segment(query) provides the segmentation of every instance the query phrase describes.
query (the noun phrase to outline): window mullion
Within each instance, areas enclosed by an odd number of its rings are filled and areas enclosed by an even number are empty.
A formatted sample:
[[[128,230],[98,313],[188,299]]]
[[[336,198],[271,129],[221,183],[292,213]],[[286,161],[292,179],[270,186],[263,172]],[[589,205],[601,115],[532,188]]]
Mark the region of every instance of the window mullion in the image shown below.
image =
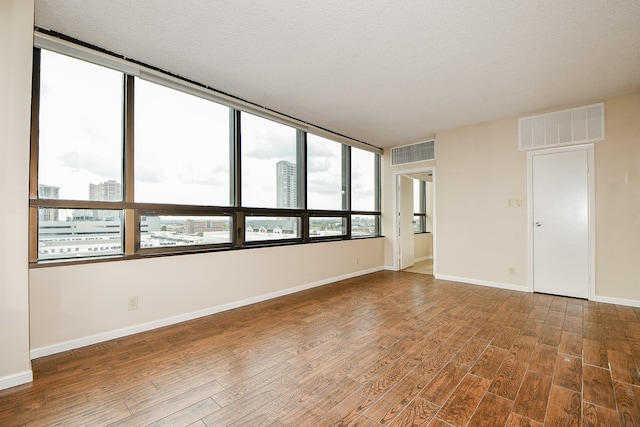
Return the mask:
[[[229,152],[230,196],[230,206],[237,207],[242,207],[241,196],[241,164],[240,160],[241,154],[241,128],[240,123],[241,119],[239,110],[230,109],[229,116]]]
[[[123,160],[122,168],[123,202],[132,203],[135,201],[134,184],[135,180],[134,171],[134,126],[135,86],[134,77],[125,74],[123,78]],[[140,246],[140,216],[136,214],[136,210],[132,208],[126,208],[124,214],[124,255],[134,255]]]
[[[232,221],[233,232],[232,233],[232,246],[239,248],[243,247],[245,243],[245,233],[246,229],[245,222],[245,214],[241,211],[242,201],[242,175],[241,152],[242,145],[241,124],[241,111],[230,108],[229,120],[230,130],[229,134],[230,144],[229,156],[230,168],[230,204],[234,209],[234,213]]]
[[[306,132],[297,129],[296,134],[296,168],[297,174],[296,178],[298,208],[303,209],[307,209],[307,137]]]
[[[348,213],[346,217],[346,235],[349,240],[351,237],[352,215],[350,214],[351,208],[351,147],[347,145],[342,145],[342,198],[343,209]]]
[[[298,205],[297,207],[305,211],[301,218],[301,237],[304,243],[309,241],[309,219],[307,209],[308,205],[307,200],[307,133],[301,130],[297,130],[296,135],[296,169],[297,173],[296,180],[297,197]]]
[[[40,76],[41,50],[35,47],[33,50],[32,94],[31,117],[30,163],[29,184],[29,198],[33,200],[38,198],[38,172],[39,150],[39,127],[40,93]],[[38,208],[29,207],[29,262],[37,262],[38,258]]]

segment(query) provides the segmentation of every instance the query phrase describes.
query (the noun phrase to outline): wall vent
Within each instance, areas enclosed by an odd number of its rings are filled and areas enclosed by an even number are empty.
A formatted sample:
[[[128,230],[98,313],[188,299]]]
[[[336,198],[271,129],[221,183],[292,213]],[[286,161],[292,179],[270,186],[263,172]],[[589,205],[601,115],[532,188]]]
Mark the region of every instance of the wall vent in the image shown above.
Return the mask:
[[[519,118],[519,150],[527,150],[592,142],[604,140],[605,136],[604,121],[604,103],[599,103],[582,107],[527,117]]]
[[[392,148],[392,165],[397,165],[418,162],[420,161],[435,160],[435,140],[428,141],[410,145]]]

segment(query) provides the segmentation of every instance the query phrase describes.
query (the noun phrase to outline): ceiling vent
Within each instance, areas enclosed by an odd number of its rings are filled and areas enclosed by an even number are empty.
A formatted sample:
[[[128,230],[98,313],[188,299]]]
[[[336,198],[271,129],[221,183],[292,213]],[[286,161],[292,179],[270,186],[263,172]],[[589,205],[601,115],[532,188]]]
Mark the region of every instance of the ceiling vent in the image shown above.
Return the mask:
[[[428,141],[410,145],[392,148],[391,154],[392,156],[392,166],[398,165],[423,161],[434,160],[435,158],[435,140]]]
[[[582,107],[527,117],[519,119],[519,150],[527,150],[600,141],[604,139],[604,103],[600,103]]]

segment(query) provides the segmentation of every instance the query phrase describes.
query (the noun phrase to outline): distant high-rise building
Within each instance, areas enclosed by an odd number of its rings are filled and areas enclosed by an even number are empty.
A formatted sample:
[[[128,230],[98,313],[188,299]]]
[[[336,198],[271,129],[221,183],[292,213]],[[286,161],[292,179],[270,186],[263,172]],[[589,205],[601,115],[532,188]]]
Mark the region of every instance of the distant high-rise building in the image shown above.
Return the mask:
[[[277,181],[277,208],[298,208],[297,191],[297,171],[296,164],[284,160],[277,163],[277,172],[276,177]]]
[[[121,184],[114,180],[109,180],[99,184],[89,184],[89,199],[99,201],[122,201],[122,191]]]
[[[43,184],[38,184],[38,198],[55,199],[59,199],[59,192],[60,188],[56,186],[51,186]],[[38,208],[39,221],[59,221],[59,210],[52,208]]]
[[[117,181],[113,180],[109,180],[98,184],[89,184],[89,199],[96,201],[122,201],[122,185]],[[107,210],[93,209],[93,221],[99,221],[112,219],[113,213]]]

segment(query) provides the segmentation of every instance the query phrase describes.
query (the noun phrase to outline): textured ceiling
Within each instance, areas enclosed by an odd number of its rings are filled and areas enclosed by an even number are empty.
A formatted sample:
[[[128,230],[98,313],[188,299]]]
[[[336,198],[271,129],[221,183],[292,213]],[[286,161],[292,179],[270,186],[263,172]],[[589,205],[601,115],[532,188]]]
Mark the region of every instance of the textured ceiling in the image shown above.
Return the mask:
[[[603,98],[640,91],[640,0],[443,0],[417,1],[327,0],[320,1],[124,0],[36,0],[35,25],[46,28],[180,75],[292,117],[380,147],[399,145],[426,140],[439,131],[490,120],[527,114],[544,109],[599,100]]]

